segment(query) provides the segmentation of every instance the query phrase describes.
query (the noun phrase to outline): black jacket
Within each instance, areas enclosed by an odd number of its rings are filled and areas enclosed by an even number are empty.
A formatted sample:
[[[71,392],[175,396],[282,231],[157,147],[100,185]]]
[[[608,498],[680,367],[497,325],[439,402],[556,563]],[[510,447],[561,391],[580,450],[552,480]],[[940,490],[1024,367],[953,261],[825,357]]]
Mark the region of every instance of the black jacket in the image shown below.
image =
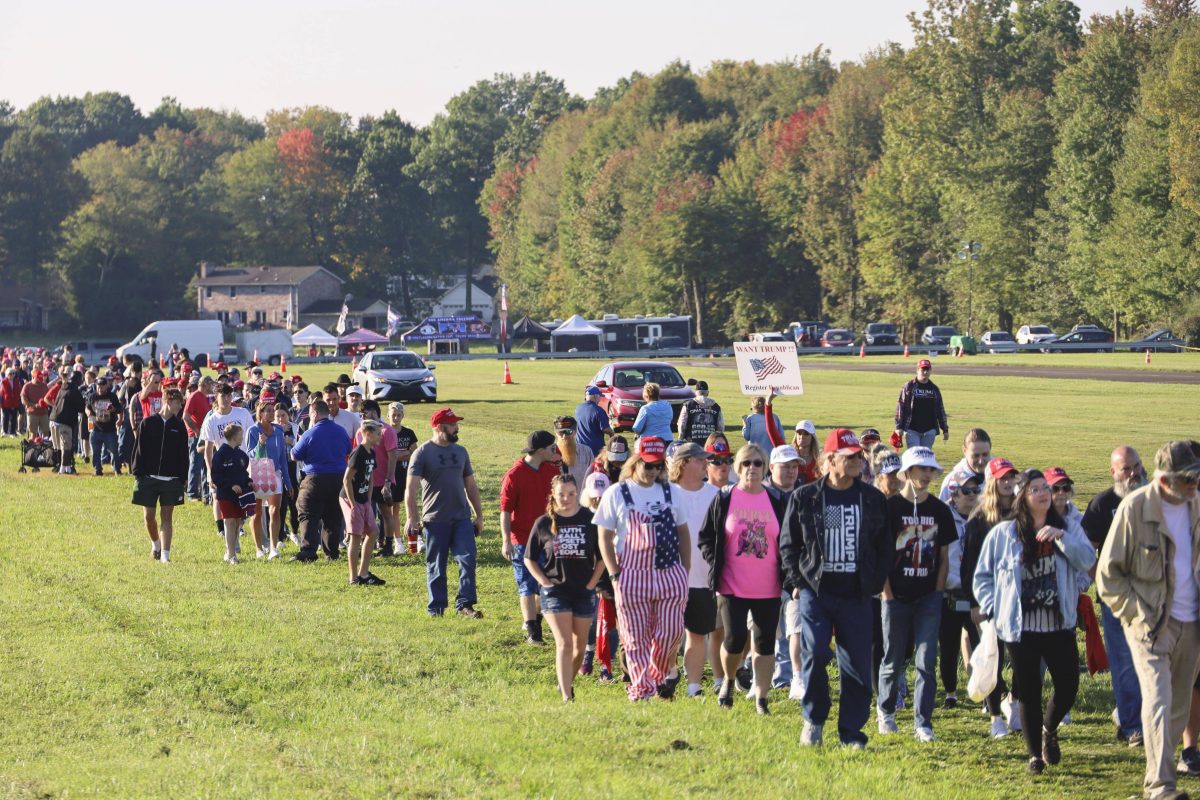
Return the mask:
[[[74,429],[78,428],[79,418],[85,411],[85,401],[76,381],[73,376],[57,395],[49,419],[54,422]]]
[[[961,576],[962,588],[973,608],[980,606],[974,595],[973,584],[975,573],[984,543],[993,526],[981,515],[975,515],[969,518],[964,530],[963,557],[961,563]]]
[[[824,477],[794,490],[789,501],[780,536],[780,550],[783,561],[785,590],[808,588],[819,594],[824,565],[824,489],[828,478]],[[859,538],[858,569],[859,589],[862,597],[871,597],[881,592],[885,581],[895,562],[895,541],[888,531],[885,496],[873,486],[859,480],[862,504],[862,518]]]
[[[709,586],[715,592],[719,586],[725,559],[725,524],[731,501],[732,486],[726,486],[720,490],[718,495],[712,501],[699,535],[698,543],[702,557],[710,564]],[[777,519],[782,529],[782,522],[787,506],[787,497],[775,489],[764,485]],[[780,569],[781,580],[784,576],[781,562]]]
[[[131,473],[138,477],[156,475],[187,480],[189,464],[188,439],[186,428],[179,417],[173,416],[164,421],[161,414],[154,414],[143,419],[139,426],[133,455]]]

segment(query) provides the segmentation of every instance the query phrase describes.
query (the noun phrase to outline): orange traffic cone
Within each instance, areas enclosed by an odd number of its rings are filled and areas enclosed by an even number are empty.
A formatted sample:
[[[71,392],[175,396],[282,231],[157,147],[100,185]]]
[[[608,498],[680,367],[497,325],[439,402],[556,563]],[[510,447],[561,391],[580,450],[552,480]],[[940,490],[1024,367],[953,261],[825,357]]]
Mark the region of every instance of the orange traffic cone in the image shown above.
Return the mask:
[[[502,384],[505,385],[509,385],[514,384],[511,374],[509,363],[506,359],[504,365],[504,372]]]
[[[281,372],[286,374],[287,370],[287,360],[285,354],[281,354],[280,359]]]
[[[213,367],[213,362],[211,358],[211,354],[206,352],[205,354],[206,358],[205,365],[207,368],[212,369]]]
[[[1145,352],[1145,364],[1149,365],[1151,362],[1151,352],[1148,348]]]
[[[960,358],[964,357],[965,348],[961,346],[960,345],[957,351],[957,357]]]
[[[907,343],[904,345],[903,357],[906,358],[910,357],[909,346]]]
[[[865,348],[865,341],[860,347],[860,351],[859,356],[860,358],[864,358],[866,357]]]
[[[258,366],[259,362],[259,356],[258,351],[259,350],[255,349],[253,355],[253,359],[252,363]]]

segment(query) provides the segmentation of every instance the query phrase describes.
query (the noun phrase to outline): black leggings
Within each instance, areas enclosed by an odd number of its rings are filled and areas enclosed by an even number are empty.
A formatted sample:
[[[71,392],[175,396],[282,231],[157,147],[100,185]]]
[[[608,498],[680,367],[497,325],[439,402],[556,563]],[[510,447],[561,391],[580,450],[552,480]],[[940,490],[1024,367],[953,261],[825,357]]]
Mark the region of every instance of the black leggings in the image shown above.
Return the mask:
[[[754,652],[759,655],[770,655],[774,653],[776,632],[781,608],[781,601],[779,597],[759,599],[749,599],[732,596],[718,595],[717,600],[719,617],[724,628],[723,647],[728,654],[741,654],[745,649],[749,632],[753,632]],[[747,613],[753,618],[753,627],[747,628]]]
[[[1061,721],[1070,710],[1076,698],[1079,684],[1079,661],[1074,629],[1047,633],[1023,632],[1020,642],[1005,642],[1013,667],[1014,683],[1020,687],[1021,721],[1028,751],[1031,756],[1041,757],[1042,727],[1051,732],[1056,731]],[[1043,714],[1041,664],[1044,659],[1054,685],[1052,694]]]
[[[959,611],[954,608],[955,600],[949,599],[942,611],[939,633],[939,669],[941,681],[946,693],[956,693],[958,688],[960,643],[962,629],[967,631],[970,648],[972,653],[980,641],[976,626],[971,621],[969,611]]]

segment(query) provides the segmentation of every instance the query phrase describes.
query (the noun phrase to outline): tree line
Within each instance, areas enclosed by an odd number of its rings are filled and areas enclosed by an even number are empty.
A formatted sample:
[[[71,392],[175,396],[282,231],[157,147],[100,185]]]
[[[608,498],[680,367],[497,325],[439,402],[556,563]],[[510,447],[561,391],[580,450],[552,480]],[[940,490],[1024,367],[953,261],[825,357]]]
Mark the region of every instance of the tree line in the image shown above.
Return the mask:
[[[1157,324],[1200,338],[1200,250],[1200,22],[1192,0],[1145,0],[1143,9],[1083,20],[1068,0],[932,0],[911,17],[913,46],[881,45],[858,61],[835,65],[823,48],[779,63],[717,62],[700,71],[676,62],[654,75],[632,74],[584,100],[549,75],[496,75],[455,96],[427,127],[414,126],[394,111],[356,120],[329,108],[280,109],[257,121],[234,112],[184,108],[169,97],[147,115],[117,92],[41,99],[21,110],[0,102],[0,283],[40,286],[80,328],[109,328],[135,305],[154,318],[189,312],[197,263],[323,264],[349,281],[353,291],[382,296],[391,286],[396,306],[409,317],[417,280],[494,261],[514,311],[544,318],[580,313],[692,313],[700,339],[715,343],[810,317],[857,329],[876,319],[896,322],[910,340],[928,323],[975,329],[1091,321],[1133,332]]]

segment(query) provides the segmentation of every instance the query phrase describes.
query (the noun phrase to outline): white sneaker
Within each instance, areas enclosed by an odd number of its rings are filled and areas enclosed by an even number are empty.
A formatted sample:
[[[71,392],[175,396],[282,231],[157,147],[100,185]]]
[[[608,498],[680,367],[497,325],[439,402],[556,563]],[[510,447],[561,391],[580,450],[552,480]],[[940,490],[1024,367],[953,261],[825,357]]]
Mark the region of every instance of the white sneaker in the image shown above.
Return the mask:
[[[802,702],[804,693],[804,685],[798,678],[794,678],[791,682],[788,699]]]
[[[160,553],[160,559],[161,563],[170,563],[170,558],[168,554],[164,552]]]
[[[268,551],[264,548],[256,548],[256,559],[260,559],[264,558],[268,555]]]
[[[823,741],[823,726],[815,724],[806,720],[803,726],[800,741],[801,746],[820,746]]]
[[[1117,709],[1114,708],[1111,717],[1114,725],[1120,725],[1119,715]]]
[[[277,549],[271,548],[268,553],[268,560],[272,560],[276,559],[281,555]]]
[[[757,700],[758,694],[756,685],[753,681],[749,689],[746,693],[746,698],[750,700]]]
[[[936,738],[932,729],[927,727],[918,727],[916,729],[915,736],[917,741],[925,743],[933,742]]]
[[[877,708],[877,712],[878,730],[881,735],[886,735],[898,733],[898,727],[895,720],[895,713],[889,714]]]
[[[1068,712],[1061,721],[1060,725],[1067,725],[1072,724],[1070,713]]]
[[[1014,732],[1020,732],[1022,729],[1020,718],[1020,703],[1013,701],[1011,694],[1008,694],[1001,703],[1001,711],[1005,716],[1009,729]]]
[[[235,555],[227,558],[227,563],[232,564],[230,565],[235,565],[240,563],[238,557]]]

